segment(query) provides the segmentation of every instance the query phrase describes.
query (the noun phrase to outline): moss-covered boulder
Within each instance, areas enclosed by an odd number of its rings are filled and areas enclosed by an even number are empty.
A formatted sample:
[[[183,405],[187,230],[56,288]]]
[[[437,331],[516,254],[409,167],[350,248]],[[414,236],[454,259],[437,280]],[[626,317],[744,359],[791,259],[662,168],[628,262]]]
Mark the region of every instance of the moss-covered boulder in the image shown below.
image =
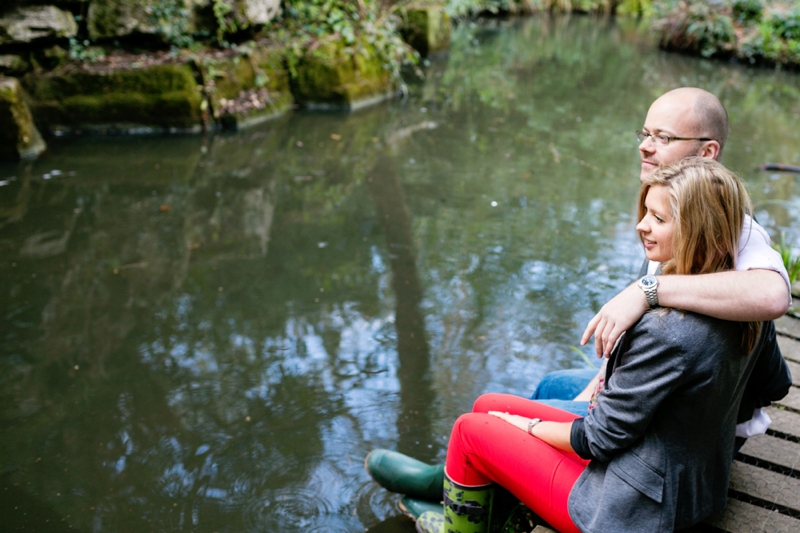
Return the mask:
[[[403,39],[421,55],[425,57],[437,52],[449,49],[451,36],[451,22],[448,14],[439,6],[423,6],[421,7],[409,7],[403,10],[401,14],[403,22],[400,29]]]
[[[78,31],[78,26],[73,16],[70,12],[62,10],[54,6],[26,6],[14,9],[4,14],[0,19],[0,45],[20,43],[29,43],[38,39],[66,38],[75,36]]]
[[[295,101],[307,107],[339,107],[355,109],[383,99],[397,92],[390,73],[373,52],[371,45],[362,41],[348,47],[343,41],[324,43],[309,53],[295,65],[291,81]]]
[[[26,103],[23,90],[19,82],[14,78],[0,78],[0,160],[12,161],[37,157],[47,147],[33,121],[30,111]]]
[[[226,129],[236,129],[257,123],[279,115],[291,108],[293,100],[289,85],[288,74],[282,62],[282,52],[279,48],[255,46],[251,47],[241,47],[234,53],[219,53],[215,55],[205,56],[197,61],[197,68],[201,69],[205,92],[209,98],[211,111],[216,122]]]
[[[77,130],[90,130],[136,132],[155,130],[199,131],[203,124],[203,97],[191,66],[185,62],[119,69],[93,69],[68,66],[44,75],[29,74],[24,81],[32,99],[31,107],[37,122],[54,132]]]

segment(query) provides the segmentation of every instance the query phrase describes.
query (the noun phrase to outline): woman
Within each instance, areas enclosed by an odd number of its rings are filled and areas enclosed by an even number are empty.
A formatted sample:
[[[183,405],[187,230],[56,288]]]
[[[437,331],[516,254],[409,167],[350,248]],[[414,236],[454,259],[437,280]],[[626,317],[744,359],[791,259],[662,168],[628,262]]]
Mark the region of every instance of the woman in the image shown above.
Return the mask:
[[[788,373],[776,344],[771,323],[759,337],[759,324],[742,324],[675,310],[658,309],[648,313],[623,336],[608,361],[604,388],[585,418],[529,400],[502,394],[486,394],[477,400],[472,413],[460,417],[454,425],[447,454],[444,488],[444,516],[425,512],[416,523],[420,533],[447,531],[474,533],[487,531],[494,482],[506,488],[560,532],[669,532],[692,525],[725,505],[738,407],[744,386],[755,366],[781,370],[768,375],[779,389]],[[704,158],[687,158],[646,178],[640,191],[637,229],[649,259],[662,262],[662,274],[701,274],[733,269],[749,199],[740,181],[719,163]]]

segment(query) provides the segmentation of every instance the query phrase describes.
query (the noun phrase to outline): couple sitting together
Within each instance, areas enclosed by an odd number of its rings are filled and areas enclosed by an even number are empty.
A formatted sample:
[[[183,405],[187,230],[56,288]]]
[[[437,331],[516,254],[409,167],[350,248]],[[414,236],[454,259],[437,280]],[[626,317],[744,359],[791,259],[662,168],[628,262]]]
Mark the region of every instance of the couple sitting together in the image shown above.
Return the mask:
[[[770,420],[761,409],[786,395],[792,379],[778,348],[772,320],[785,312],[791,302],[787,275],[764,230],[752,220],[749,198],[739,178],[717,162],[727,137],[728,115],[717,98],[701,89],[683,88],[668,92],[652,104],[639,137],[642,166],[637,227],[647,257],[642,278],[607,303],[588,325],[582,344],[594,333],[598,355],[607,357],[597,377],[582,371],[561,371],[545,377],[531,400],[507,394],[486,394],[477,399],[471,413],[460,416],[453,426],[444,467],[430,466],[389,450],[373,450],[364,461],[369,474],[388,489],[443,504],[416,517],[419,533],[485,533],[489,531],[494,486],[503,486],[558,532],[670,532],[693,525],[725,506],[732,459],[745,438],[764,432]]]

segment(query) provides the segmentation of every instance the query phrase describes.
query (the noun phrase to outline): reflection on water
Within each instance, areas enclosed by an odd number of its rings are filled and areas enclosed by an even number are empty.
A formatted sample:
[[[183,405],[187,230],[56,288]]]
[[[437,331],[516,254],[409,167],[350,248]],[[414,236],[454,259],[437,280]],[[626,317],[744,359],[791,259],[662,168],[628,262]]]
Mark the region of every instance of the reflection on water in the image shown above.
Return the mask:
[[[483,391],[528,394],[545,372],[587,364],[572,348],[593,312],[635,275],[641,255],[631,227],[638,163],[633,135],[653,98],[677,85],[700,85],[717,93],[728,106],[733,125],[725,161],[747,179],[759,217],[775,237],[783,229],[795,243],[800,200],[796,176],[756,171],[764,161],[799,165],[797,122],[800,112],[796,75],[752,70],[657,52],[632,26],[588,18],[515,20],[458,27],[450,58],[432,64],[407,98],[352,114],[296,114],[241,134],[200,137],[77,139],[54,142],[50,153],[36,162],[0,167],[0,373],[3,497],[0,520],[12,530],[147,531],[409,531],[409,522],[396,517],[393,497],[368,480],[361,463],[372,447],[395,448],[429,461],[442,461],[451,422]]]

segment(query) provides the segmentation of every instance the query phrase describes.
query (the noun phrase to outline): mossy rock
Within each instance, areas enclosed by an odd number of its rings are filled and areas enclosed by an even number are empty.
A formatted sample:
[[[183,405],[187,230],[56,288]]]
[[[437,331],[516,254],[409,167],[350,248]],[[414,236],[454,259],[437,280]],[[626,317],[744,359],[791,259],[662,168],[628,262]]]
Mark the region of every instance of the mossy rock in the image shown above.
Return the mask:
[[[92,0],[86,16],[88,33],[91,39],[97,39],[128,36],[135,33],[153,35],[188,35],[195,31],[195,14],[191,1],[177,0]]]
[[[203,98],[191,67],[186,64],[165,64],[142,68],[108,71],[97,71],[70,69],[62,69],[42,76],[28,75],[26,81],[32,100],[32,109],[38,121],[52,131],[76,129],[95,129],[129,131],[145,128],[191,130],[201,129],[203,121]]]
[[[329,42],[318,47],[299,62],[292,78],[292,91],[297,102],[308,107],[342,107],[354,109],[387,97],[395,92],[390,73],[375,54],[371,45],[363,42],[348,47],[342,42]]]
[[[0,160],[13,161],[34,158],[47,148],[38,130],[35,125],[30,111],[25,101],[24,92],[18,80],[14,78],[0,78]]]
[[[425,57],[437,52],[449,49],[451,37],[451,22],[448,14],[440,7],[408,7],[401,12],[403,22],[400,29],[401,37],[413,48],[418,51],[421,56]]]
[[[205,57],[197,61],[196,68],[201,70],[206,93],[210,101],[214,119],[225,129],[236,129],[278,116],[291,108],[293,101],[289,86],[288,74],[283,64],[282,51],[277,48],[253,47],[241,47],[236,54],[227,56]]]
[[[41,39],[49,39],[74,37],[78,31],[78,26],[73,16],[70,12],[59,9],[53,6],[31,6],[27,7],[19,7],[0,16],[0,45],[26,43]]]

